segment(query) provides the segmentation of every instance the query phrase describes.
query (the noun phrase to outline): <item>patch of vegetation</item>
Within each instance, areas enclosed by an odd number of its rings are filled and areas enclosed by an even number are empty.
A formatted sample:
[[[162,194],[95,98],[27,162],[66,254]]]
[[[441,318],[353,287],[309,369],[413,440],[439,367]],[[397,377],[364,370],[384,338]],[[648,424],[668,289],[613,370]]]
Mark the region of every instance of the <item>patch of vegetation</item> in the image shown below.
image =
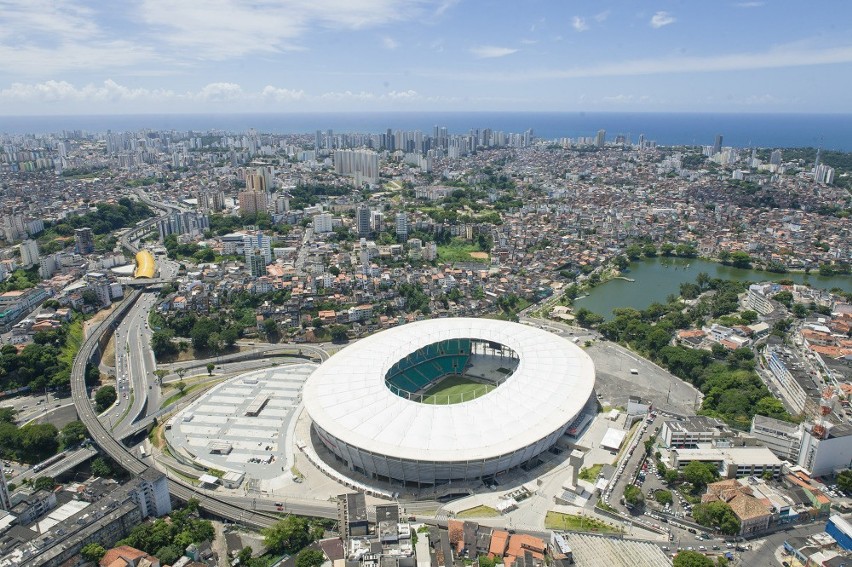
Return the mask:
[[[596,518],[548,511],[545,520],[545,528],[552,530],[562,530],[581,531],[603,533],[622,533],[621,529],[610,525]]]
[[[203,520],[198,517],[198,501],[190,500],[184,508],[173,510],[167,519],[157,519],[152,522],[139,525],[134,528],[127,537],[120,541],[115,545],[128,545],[145,552],[154,555],[165,564],[172,564],[180,558],[188,545],[205,541],[212,541],[215,534],[212,523],[207,520]]]
[[[0,283],[0,293],[4,293],[8,291],[19,291],[32,288],[42,281],[39,275],[39,266],[34,266],[29,268],[21,268],[14,270],[7,280]]]
[[[580,470],[578,477],[583,480],[590,482],[596,482],[601,470],[605,464],[595,464],[590,467],[585,467]]]
[[[90,227],[95,235],[104,235],[119,229],[132,226],[142,220],[152,217],[154,213],[144,204],[124,197],[118,200],[118,204],[100,203],[95,204],[97,211],[77,216],[68,217],[46,228],[45,232],[39,239],[49,240],[58,236],[73,236],[75,228]]]
[[[739,533],[740,527],[740,522],[736,515],[727,503],[719,501],[702,504],[696,504],[692,510],[692,514],[695,521],[701,525],[712,528],[717,529],[726,535],[734,535]]]
[[[468,243],[461,239],[453,239],[450,243],[438,246],[438,260],[442,262],[451,263],[488,263],[488,258],[476,258],[470,255],[476,252],[487,252],[487,250],[481,250],[479,243]]]
[[[490,506],[480,505],[460,512],[455,515],[456,518],[479,518],[496,517],[500,516],[500,512]]]
[[[680,378],[694,385],[704,394],[700,414],[720,418],[736,428],[747,429],[753,416],[757,414],[784,420],[793,420],[781,404],[768,390],[756,373],[753,351],[745,348],[729,351],[720,348],[710,352],[671,344],[673,334],[679,329],[702,326],[708,319],[726,316],[738,310],[737,294],[744,290],[746,283],[711,278],[703,273],[696,278],[696,283],[682,286],[682,292],[695,297],[711,289],[716,294],[702,296],[698,303],[684,312],[682,303],[676,299],[665,305],[656,303],[641,311],[629,308],[613,310],[614,319],[597,327],[606,338],[624,345],[659,364]],[[578,310],[577,319],[588,326],[589,316],[582,321]]]

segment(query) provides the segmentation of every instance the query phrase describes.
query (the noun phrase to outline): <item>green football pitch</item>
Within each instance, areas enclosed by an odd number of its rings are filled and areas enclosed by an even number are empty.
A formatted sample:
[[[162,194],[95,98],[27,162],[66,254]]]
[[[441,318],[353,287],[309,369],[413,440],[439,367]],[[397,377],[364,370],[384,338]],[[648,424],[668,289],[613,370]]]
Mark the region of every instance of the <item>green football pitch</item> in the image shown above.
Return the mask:
[[[439,405],[444,405],[460,403],[464,401],[469,401],[482,396],[494,389],[494,385],[488,385],[477,382],[463,376],[449,376],[424,393],[423,403]]]

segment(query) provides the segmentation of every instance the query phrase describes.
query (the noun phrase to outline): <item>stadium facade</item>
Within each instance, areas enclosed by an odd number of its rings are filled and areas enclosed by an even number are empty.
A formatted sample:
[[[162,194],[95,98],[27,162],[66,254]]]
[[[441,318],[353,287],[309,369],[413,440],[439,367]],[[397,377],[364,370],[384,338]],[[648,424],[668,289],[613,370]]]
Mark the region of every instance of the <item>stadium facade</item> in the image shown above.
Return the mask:
[[[322,364],[307,380],[302,397],[320,442],[350,469],[377,480],[402,482],[414,486],[487,478],[528,463],[553,446],[575,420],[592,397],[595,379],[594,365],[586,353],[572,342],[537,328],[490,319],[452,318],[412,323],[372,335],[344,349]],[[448,375],[475,376],[473,368],[488,368],[479,374],[484,384],[490,384],[488,393],[456,403],[425,403],[430,387]]]

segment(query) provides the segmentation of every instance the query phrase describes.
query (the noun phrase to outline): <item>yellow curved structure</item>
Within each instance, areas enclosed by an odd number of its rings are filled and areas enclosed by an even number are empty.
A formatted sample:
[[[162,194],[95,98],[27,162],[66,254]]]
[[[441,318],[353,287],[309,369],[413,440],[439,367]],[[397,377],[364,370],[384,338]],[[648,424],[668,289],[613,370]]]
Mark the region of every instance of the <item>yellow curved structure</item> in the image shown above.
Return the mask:
[[[136,267],[134,273],[134,278],[153,278],[155,273],[155,260],[152,254],[146,250],[142,250],[135,255]]]

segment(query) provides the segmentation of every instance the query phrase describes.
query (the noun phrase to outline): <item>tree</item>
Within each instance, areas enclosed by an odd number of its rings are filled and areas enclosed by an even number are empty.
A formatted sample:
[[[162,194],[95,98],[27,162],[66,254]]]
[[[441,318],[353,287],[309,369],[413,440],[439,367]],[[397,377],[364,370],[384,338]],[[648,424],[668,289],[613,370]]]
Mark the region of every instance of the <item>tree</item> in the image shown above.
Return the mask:
[[[687,550],[679,552],[675,557],[673,561],[673,567],[713,567],[713,561],[701,553]]]
[[[730,262],[732,266],[745,269],[750,268],[752,260],[748,253],[741,251],[736,251],[731,253],[730,258]]]
[[[179,547],[175,545],[167,545],[158,549],[155,555],[163,565],[170,565],[177,561],[183,554],[183,550]]]
[[[14,408],[10,407],[2,407],[0,410],[0,422],[9,423],[13,423],[18,410]]]
[[[268,318],[263,321],[262,325],[264,334],[268,337],[272,337],[272,336],[277,334],[278,330],[277,322],[273,318]]]
[[[84,304],[91,306],[98,305],[100,302],[97,295],[95,291],[87,289],[82,292],[82,297]]]
[[[252,556],[253,550],[251,546],[246,546],[238,553],[237,558],[239,565],[247,565]]]
[[[751,310],[745,310],[740,313],[740,317],[743,322],[748,325],[755,323],[758,319],[758,312]]]
[[[671,491],[665,490],[657,490],[654,494],[655,500],[662,505],[671,504],[673,501],[673,499]]]
[[[639,245],[633,244],[626,248],[625,253],[628,257],[628,258],[632,260],[636,260],[640,258],[642,254],[642,249]]]
[[[49,476],[41,476],[36,479],[33,484],[34,490],[45,490],[52,491],[56,484],[54,478]]]
[[[664,472],[664,477],[667,483],[672,484],[677,483],[680,477],[680,473],[674,469],[669,469]]]
[[[64,446],[69,447],[79,445],[87,437],[88,433],[87,429],[83,423],[79,421],[72,421],[63,428],[61,432]]]
[[[151,337],[151,347],[156,357],[172,355],[177,352],[177,348],[172,339],[174,336],[174,332],[169,329],[155,331]]]
[[[187,371],[187,369],[182,367],[180,367],[175,370],[175,372],[178,376],[180,380],[182,380]]]
[[[117,399],[117,394],[114,387],[110,385],[99,388],[95,396],[96,409],[99,413],[102,412],[114,404]]]
[[[324,554],[322,551],[315,549],[303,549],[298,554],[296,558],[296,567],[319,567],[324,562],[325,558]]]
[[[113,472],[111,467],[103,457],[96,457],[92,462],[91,467],[91,471],[93,475],[97,477],[108,478],[112,476]]]
[[[703,488],[718,476],[716,470],[712,465],[697,461],[692,461],[685,466],[682,472],[685,480],[689,482],[698,490]]]
[[[297,552],[311,543],[311,536],[307,520],[296,516],[290,516],[261,531],[264,538],[264,542],[268,549],[276,553],[285,553],[292,554]]]
[[[84,546],[81,550],[81,555],[85,561],[96,563],[106,554],[106,549],[99,544],[94,542],[92,542]]]
[[[347,334],[347,330],[345,326],[341,325],[333,325],[331,328],[331,338],[333,343],[339,343],[346,342],[348,338]]]
[[[718,529],[727,535],[734,535],[739,533],[740,527],[740,522],[736,515],[731,508],[726,502],[719,501],[715,501],[704,504],[697,504],[693,509],[692,514],[695,521],[701,525]]]
[[[182,379],[177,382],[176,387],[181,395],[184,393],[186,388],[186,384]]]
[[[837,476],[837,484],[839,489],[843,492],[847,493],[852,491],[852,470],[847,469],[840,472]]]
[[[208,370],[208,375],[212,376],[213,371],[215,368],[215,364],[213,363],[207,363],[206,366],[207,372]]]
[[[644,497],[640,489],[634,485],[630,484],[625,487],[624,492],[624,498],[626,503],[632,507],[635,506],[640,506],[644,504]]]

